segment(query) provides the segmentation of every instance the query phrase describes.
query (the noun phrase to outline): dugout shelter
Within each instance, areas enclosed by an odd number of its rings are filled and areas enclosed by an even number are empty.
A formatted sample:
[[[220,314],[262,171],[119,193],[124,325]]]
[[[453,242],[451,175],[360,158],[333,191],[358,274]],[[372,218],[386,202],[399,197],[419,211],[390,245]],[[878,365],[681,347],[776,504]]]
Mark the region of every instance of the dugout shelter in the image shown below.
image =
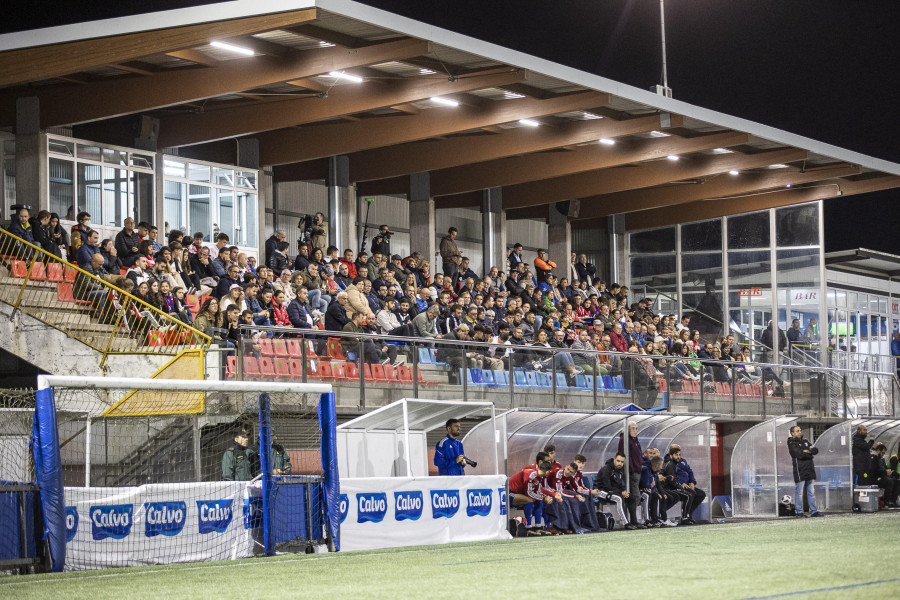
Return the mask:
[[[746,431],[736,442],[731,461],[731,476],[733,511],[734,517],[774,517],[778,515],[778,503],[784,494],[794,495],[794,486],[791,458],[787,446],[790,430],[802,416],[798,415],[785,415],[758,423]],[[819,467],[819,456],[815,461]]]

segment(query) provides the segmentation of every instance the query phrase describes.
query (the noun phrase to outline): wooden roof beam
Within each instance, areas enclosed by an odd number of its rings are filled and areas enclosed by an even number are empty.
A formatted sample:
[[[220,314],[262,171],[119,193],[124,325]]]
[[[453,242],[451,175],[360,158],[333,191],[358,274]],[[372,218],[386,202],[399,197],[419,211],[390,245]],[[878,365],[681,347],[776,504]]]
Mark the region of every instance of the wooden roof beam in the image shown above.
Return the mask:
[[[177,69],[155,73],[152,78],[133,78],[125,80],[99,81],[75,89],[63,87],[36,93],[40,100],[42,127],[81,123],[124,115],[256,88],[288,80],[304,80],[330,71],[362,66],[379,62],[393,56],[417,55],[429,51],[429,43],[417,40],[403,40],[351,51],[341,48],[325,48],[296,53],[293,58],[285,59],[262,56],[223,62],[217,68]],[[20,93],[0,95],[0,123],[14,122],[15,98]]]
[[[209,110],[201,115],[181,115],[164,118],[161,123],[159,143],[164,147],[187,145],[310,123],[317,121],[420,100],[435,96],[490,87],[500,83],[522,80],[526,75],[523,71],[512,71],[507,67],[492,73],[458,79],[454,81],[416,78],[410,78],[379,87],[365,84],[346,84],[334,87],[326,97],[312,97],[275,101],[251,107],[234,107]]]
[[[516,172],[517,182],[544,176],[551,164],[566,160],[576,161],[571,153],[559,157],[548,154],[528,154],[589,142],[595,142],[601,138],[613,138],[661,129],[660,115],[650,115],[631,120],[619,122],[605,119],[566,123],[561,127],[519,128],[504,130],[499,135],[445,140],[439,144],[424,142],[351,156],[350,163],[352,181],[356,175],[374,173],[377,167],[392,169],[407,167],[405,174],[427,170],[431,172],[432,191],[436,195],[445,195],[500,185],[508,185],[514,181],[511,172]],[[526,172],[516,167],[528,163],[530,171]],[[595,148],[585,146],[584,154],[592,153]],[[373,186],[384,185],[380,182],[368,182]],[[576,148],[573,152],[578,155],[582,148]]]
[[[742,213],[741,198],[792,185],[803,185],[860,173],[859,167],[847,165],[806,171],[785,173],[780,170],[765,173],[718,177],[703,184],[677,184],[634,190],[582,199],[579,220],[685,204],[702,200],[717,203],[734,204]]]
[[[586,92],[545,100],[523,99],[489,102],[482,107],[460,107],[451,111],[428,110],[419,115],[411,115],[374,118],[351,124],[323,124],[256,135],[260,141],[261,164],[273,165],[297,162],[340,154],[352,153],[445,135],[525,118],[538,118],[591,106],[603,105],[609,101],[609,95],[596,92]]]
[[[0,52],[0,87],[43,80],[112,64],[119,64],[150,55],[197,47],[214,40],[256,33],[304,23],[317,19],[317,10],[313,8],[230,20],[84,40]]]

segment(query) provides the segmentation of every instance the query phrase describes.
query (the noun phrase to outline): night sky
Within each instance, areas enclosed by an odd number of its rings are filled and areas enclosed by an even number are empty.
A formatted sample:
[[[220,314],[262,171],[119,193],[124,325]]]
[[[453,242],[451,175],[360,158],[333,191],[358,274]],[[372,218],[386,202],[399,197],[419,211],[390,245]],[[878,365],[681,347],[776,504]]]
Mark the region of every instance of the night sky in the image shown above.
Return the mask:
[[[898,100],[900,96],[900,3],[892,0],[849,1],[842,0],[666,0],[666,25],[669,84],[677,99],[721,111],[894,162],[900,162]],[[655,0],[538,1],[534,0],[362,0],[367,4],[643,88],[661,82],[659,2]],[[900,254],[898,190],[826,201],[826,251],[864,247]],[[147,11],[150,4],[137,0],[72,1],[60,12],[58,0],[36,0],[16,4],[10,17],[0,25],[0,32]],[[154,0],[153,9],[210,3],[216,0]]]

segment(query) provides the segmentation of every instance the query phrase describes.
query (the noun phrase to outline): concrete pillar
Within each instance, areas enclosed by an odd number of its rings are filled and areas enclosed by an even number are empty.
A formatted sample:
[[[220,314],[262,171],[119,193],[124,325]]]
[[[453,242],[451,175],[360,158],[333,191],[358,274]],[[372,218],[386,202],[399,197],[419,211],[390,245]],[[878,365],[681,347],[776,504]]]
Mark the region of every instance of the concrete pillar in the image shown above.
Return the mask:
[[[502,188],[496,187],[483,190],[482,218],[483,234],[483,272],[487,274],[492,266],[497,266],[501,271],[505,271],[506,257],[506,238],[505,215],[502,210]]]
[[[435,203],[430,194],[430,175],[427,171],[410,175],[409,214],[410,238],[410,252],[419,250],[431,265],[430,273],[442,272],[442,263],[439,256],[436,256],[435,221]]]
[[[340,249],[342,256],[345,249],[353,249],[355,258],[357,256],[359,243],[358,198],[355,186],[351,185],[346,188],[346,193],[343,197],[343,203],[341,209],[343,216],[343,225],[342,238],[345,244]]]
[[[558,265],[553,271],[558,279],[564,277],[569,278],[569,270],[571,250],[571,226],[568,219],[568,203],[558,203],[549,207],[549,229],[548,233],[549,247],[549,259]]]
[[[326,185],[328,189],[328,243],[337,247],[342,254],[349,241],[346,236],[346,223],[353,221],[353,213],[346,214],[346,198],[348,194],[349,180],[349,156],[331,156],[328,161],[328,167],[326,181]]]
[[[32,212],[42,209],[49,209],[48,168],[46,137],[40,128],[40,114],[39,99],[35,97],[25,97],[16,99],[16,156],[16,203],[32,206]],[[64,214],[59,215],[65,219]]]

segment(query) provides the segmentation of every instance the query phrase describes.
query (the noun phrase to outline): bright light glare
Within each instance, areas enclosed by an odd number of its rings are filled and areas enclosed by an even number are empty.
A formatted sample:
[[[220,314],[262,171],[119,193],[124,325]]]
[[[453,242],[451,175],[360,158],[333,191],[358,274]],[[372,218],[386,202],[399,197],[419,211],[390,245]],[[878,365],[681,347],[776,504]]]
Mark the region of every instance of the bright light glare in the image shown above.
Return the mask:
[[[223,42],[215,41],[210,42],[210,46],[220,49],[240,54],[247,56],[254,56],[255,52],[251,49],[238,46],[230,44]]]
[[[673,161],[678,161],[680,157],[677,155],[668,155],[667,158],[668,160]]]
[[[339,79],[341,79],[356,83],[362,83],[364,78],[340,72],[332,71],[329,72],[329,76]]]
[[[518,122],[523,125],[529,126],[532,127],[536,127],[540,125],[541,124],[537,121],[530,119],[520,119]]]
[[[725,148],[716,148],[712,150],[714,154],[725,154],[732,153],[734,152],[730,150]]]
[[[583,116],[585,120],[589,120],[602,119],[603,117],[587,111],[583,111]]]
[[[788,188],[791,188],[792,186],[792,184],[786,184],[787,189]]]
[[[439,97],[431,97],[430,99],[433,103],[442,105],[446,106],[455,107],[459,106],[459,102],[451,99]]]
[[[777,169],[788,168],[788,165],[781,163],[776,163],[769,166],[770,169]]]
[[[327,41],[323,40],[319,42],[319,47],[325,48],[330,47],[335,47],[335,44]]]
[[[426,68],[422,68],[419,72],[423,75],[428,75],[435,74],[436,72],[432,70]]]
[[[739,171],[737,170],[733,170],[733,169],[729,171],[730,176],[731,175],[738,175],[739,173]]]
[[[649,135],[656,138],[663,137],[670,137],[670,134],[669,134],[654,130],[655,131],[651,131]]]
[[[607,138],[599,138],[599,143],[606,145],[613,145],[615,144],[615,140]]]

